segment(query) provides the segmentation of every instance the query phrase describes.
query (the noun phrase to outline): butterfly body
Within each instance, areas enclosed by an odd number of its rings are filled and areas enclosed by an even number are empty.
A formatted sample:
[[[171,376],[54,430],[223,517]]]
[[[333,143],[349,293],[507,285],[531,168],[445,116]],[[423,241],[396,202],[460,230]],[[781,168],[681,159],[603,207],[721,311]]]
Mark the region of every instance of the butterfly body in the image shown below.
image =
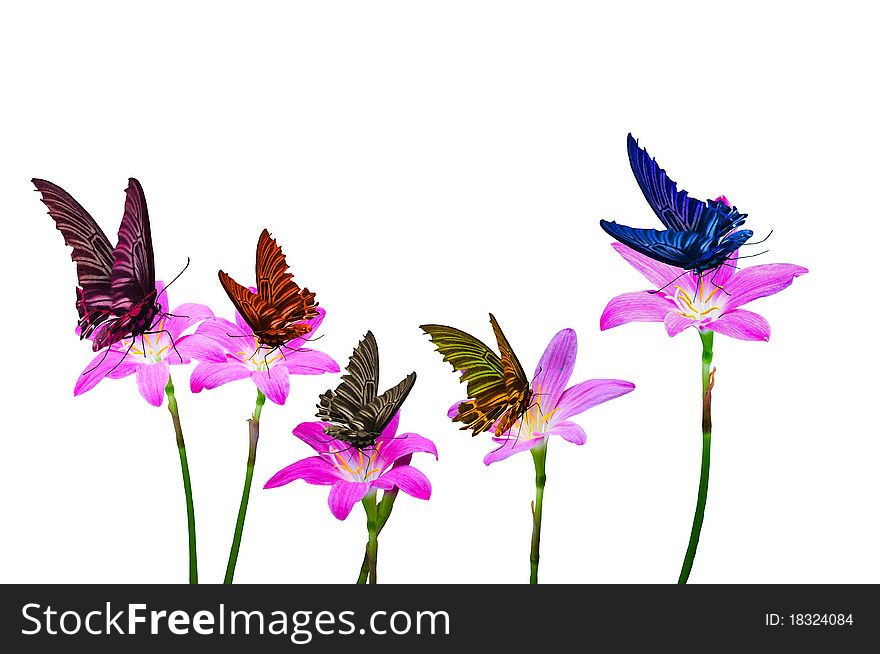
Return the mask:
[[[427,333],[445,360],[451,364],[455,370],[462,373],[461,381],[467,382],[468,400],[459,404],[457,414],[452,420],[464,423],[463,429],[471,429],[474,436],[493,428],[496,435],[500,436],[510,430],[519,418],[528,411],[533,397],[528,378],[494,316],[490,314],[490,320],[499,348],[500,356],[479,340],[463,331],[452,327],[441,325],[421,325],[421,329]]]
[[[126,193],[124,213],[119,229],[117,244],[114,248],[105,234],[86,210],[64,189],[46,180],[36,179],[32,180],[66,244],[72,247],[71,258],[77,264],[78,285],[75,304],[79,315],[80,338],[92,338],[94,351],[129,337],[140,335],[150,330],[161,312],[157,299],[153,252],[148,211],[142,186],[136,179],[130,178]]]
[[[290,341],[308,333],[311,328],[305,321],[317,316],[317,304],[314,293],[305,288],[301,289],[294,280],[281,249],[265,228],[259,237],[256,254],[256,293],[241,285],[221,270],[218,274],[221,283],[228,296],[262,345],[272,348],[280,348]]]
[[[415,372],[411,373],[395,386],[378,395],[379,369],[378,347],[374,335],[369,330],[353,352],[340,383],[336,389],[329,389],[320,395],[317,417],[326,423],[324,430],[329,437],[342,441],[359,450],[372,446],[399,410],[414,385],[416,378]]]
[[[720,199],[703,201],[689,197],[686,191],[677,189],[677,185],[633,137],[628,134],[627,145],[631,167],[642,192],[655,213],[666,228],[665,230],[634,228],[611,221],[601,220],[599,225],[612,237],[631,248],[655,260],[693,272],[698,275],[721,265],[754,234],[751,230],[739,229],[744,223],[747,216]]]

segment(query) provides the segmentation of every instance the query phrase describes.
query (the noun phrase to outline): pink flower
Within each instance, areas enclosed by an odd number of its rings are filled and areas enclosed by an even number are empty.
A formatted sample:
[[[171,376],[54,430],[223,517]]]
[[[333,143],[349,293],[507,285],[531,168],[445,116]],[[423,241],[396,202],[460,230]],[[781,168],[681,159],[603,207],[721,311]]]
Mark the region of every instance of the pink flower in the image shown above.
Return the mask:
[[[265,484],[264,488],[277,488],[300,478],[310,484],[331,486],[328,502],[332,514],[339,520],[346,519],[354,505],[363,499],[373,487],[387,491],[396,487],[414,498],[426,500],[431,497],[431,485],[424,473],[409,465],[409,457],[415,452],[427,452],[437,457],[436,447],[432,441],[414,433],[395,435],[400,421],[399,412],[378,437],[375,446],[358,451],[348,444],[329,437],[324,432],[325,422],[303,422],[293,430],[293,434],[313,448],[319,455],[298,461],[280,470]]]
[[[90,390],[104,378],[117,379],[135,374],[138,388],[142,396],[152,405],[158,407],[163,404],[164,393],[169,377],[169,365],[190,364],[192,335],[181,335],[185,331],[199,322],[213,317],[213,313],[206,305],[189,303],[180,305],[170,312],[163,282],[156,281],[157,301],[161,308],[160,319],[148,333],[117,342],[97,354],[77,381],[74,390],[75,397]]]
[[[304,336],[293,340],[281,347],[270,348],[260,343],[251,329],[236,310],[235,323],[219,318],[203,323],[192,338],[192,356],[199,361],[190,378],[191,391],[197,393],[204,389],[212,389],[229,382],[250,377],[259,390],[271,401],[281,406],[285,403],[290,391],[290,374],[316,375],[328,372],[339,372],[339,366],[333,359],[323,352],[302,347],[308,340],[313,338],[325,315],[324,308],[317,308],[318,315],[305,323],[311,326],[311,331]]]
[[[574,368],[577,354],[577,335],[573,329],[563,329],[555,335],[546,348],[539,362],[532,384],[533,398],[531,407],[512,427],[506,434],[496,435],[492,440],[500,446],[485,456],[484,463],[488,465],[543,444],[549,435],[556,435],[575,445],[583,445],[588,437],[583,429],[570,418],[598,405],[631,392],[636,387],[631,382],[614,379],[597,379],[582,382],[566,388]],[[449,417],[454,418],[459,407],[457,402],[449,411]]]
[[[682,270],[650,259],[619,243],[613,243],[612,247],[631,265],[661,290],[625,293],[614,298],[607,305],[600,319],[600,329],[605,330],[631,322],[663,322],[669,335],[674,336],[691,327],[711,330],[741,340],[768,341],[770,336],[770,324],[761,315],[739,308],[753,300],[775,294],[790,286],[795,278],[808,272],[806,268],[791,264],[764,264],[736,270],[737,252],[722,266],[699,277],[689,272],[682,274]]]

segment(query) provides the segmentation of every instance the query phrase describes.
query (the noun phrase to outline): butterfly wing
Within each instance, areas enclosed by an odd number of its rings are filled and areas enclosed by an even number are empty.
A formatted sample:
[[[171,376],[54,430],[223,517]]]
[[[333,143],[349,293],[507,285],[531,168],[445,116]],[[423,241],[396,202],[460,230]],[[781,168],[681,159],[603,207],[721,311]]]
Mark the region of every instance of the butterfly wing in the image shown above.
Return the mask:
[[[638,184],[650,206],[666,228],[670,230],[687,231],[695,229],[706,206],[703,202],[690,197],[685,190],[678,190],[677,185],[648,153],[645,149],[640,147],[632,135],[628,133],[627,148],[631,167]]]
[[[604,231],[623,244],[640,253],[659,262],[685,269],[690,269],[696,262],[690,253],[701,240],[701,235],[695,232],[634,228],[600,219],[600,224]]]
[[[377,436],[380,435],[400,409],[413,387],[416,380],[416,373],[414,372],[408,375],[396,385],[388,390],[365,406],[361,412],[366,429]]]
[[[394,387],[378,396],[379,367],[378,348],[374,335],[369,330],[353,352],[339,385],[335,390],[328,390],[320,395],[317,416],[320,420],[331,423],[327,434],[351,443],[354,447],[361,448],[372,444],[399,410],[414,385],[416,374],[412,373]]]
[[[220,282],[233,304],[256,335],[268,328],[269,321],[275,316],[274,309],[262,298],[257,294],[253,293],[247,288],[239,284],[221,269],[218,273]]]
[[[114,261],[113,250],[108,238],[87,211],[68,193],[58,186],[45,180],[33,179],[34,184],[67,245],[72,247],[71,258],[76,263],[79,286],[76,303],[83,337],[89,336],[98,325],[110,318],[113,303],[111,293],[111,273]]]
[[[491,428],[496,421],[512,408],[508,376],[516,377],[515,367],[519,365],[514,355],[507,364],[486,345],[474,337],[453,327],[429,324],[420,327],[429,336],[444,360],[450,363],[455,370],[462,373],[462,381],[466,381],[469,400],[460,404],[455,420],[464,423],[466,428],[470,428],[475,436]],[[501,338],[512,356],[507,340],[501,333]],[[494,329],[497,322],[490,316]],[[510,423],[515,422],[517,415]]]
[[[118,241],[113,253],[113,264],[111,274],[111,294],[114,312],[124,313],[150,296],[155,295],[155,280],[154,257],[148,212],[143,188],[137,179],[130,178],[126,193],[125,209],[118,233]]]
[[[275,330],[292,338],[308,333],[308,327],[299,323],[317,316],[317,304],[314,294],[307,289],[301,289],[294,280],[281,248],[265,228],[261,233],[257,246],[256,269],[257,293],[273,310],[273,315],[266,317],[267,328]]]
[[[506,391],[506,401],[512,410],[507,412],[497,428],[496,434],[505,434],[527,409],[531,394],[529,381],[519,361],[494,316],[490,313],[490,320],[499,348],[504,374],[504,379]]]

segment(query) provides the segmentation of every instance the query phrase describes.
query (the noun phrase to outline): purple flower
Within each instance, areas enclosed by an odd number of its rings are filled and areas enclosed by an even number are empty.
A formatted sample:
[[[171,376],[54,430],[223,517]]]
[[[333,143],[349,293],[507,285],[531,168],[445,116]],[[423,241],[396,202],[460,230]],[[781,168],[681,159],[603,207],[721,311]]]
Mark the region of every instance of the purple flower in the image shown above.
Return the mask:
[[[166,384],[169,378],[169,365],[188,364],[193,353],[191,349],[192,335],[181,335],[189,328],[199,322],[213,317],[213,313],[206,305],[189,303],[180,305],[170,312],[163,282],[156,281],[157,301],[161,308],[160,319],[148,333],[117,342],[97,354],[77,381],[74,390],[75,397],[90,390],[104,378],[119,379],[135,373],[140,394],[152,405],[157,407],[162,406]]]
[[[776,294],[789,286],[795,278],[808,272],[806,268],[791,264],[764,264],[736,270],[738,252],[734,252],[724,265],[699,277],[690,272],[682,273],[681,269],[652,260],[619,243],[613,243],[612,247],[631,265],[661,290],[625,293],[614,298],[607,305],[600,319],[600,329],[605,330],[631,322],[663,322],[669,335],[674,336],[692,326],[702,330],[707,329],[741,340],[768,341],[770,336],[770,324],[759,314],[739,308],[755,299]]]
[[[417,452],[427,452],[437,457],[436,447],[432,441],[414,433],[395,435],[400,421],[399,412],[376,440],[375,446],[359,451],[348,444],[329,437],[324,433],[324,422],[303,422],[293,430],[293,434],[313,448],[319,455],[300,460],[279,471],[265,484],[264,488],[275,488],[300,479],[310,484],[331,486],[328,502],[332,514],[339,520],[346,519],[354,505],[363,499],[373,487],[387,491],[396,487],[414,498],[428,500],[431,494],[431,485],[425,474],[408,464],[408,457]]]
[[[235,323],[219,318],[203,323],[192,338],[192,356],[199,361],[191,376],[190,387],[194,393],[240,379],[251,378],[259,390],[271,401],[280,405],[284,405],[290,390],[290,374],[316,375],[328,372],[339,372],[339,366],[333,359],[323,352],[300,347],[316,332],[325,315],[324,308],[318,308],[316,317],[304,323],[312,328],[305,336],[293,340],[283,346],[271,348],[260,343],[252,330],[236,310]]]
[[[500,446],[485,456],[484,463],[488,465],[541,445],[549,435],[556,435],[576,445],[584,445],[587,437],[583,429],[570,418],[598,405],[631,392],[636,387],[631,382],[613,379],[597,379],[582,382],[566,388],[574,368],[577,354],[577,335],[573,329],[563,329],[555,335],[546,348],[539,362],[532,384],[533,399],[531,407],[511,428],[506,434],[496,435],[492,440]],[[458,406],[458,402],[449,411],[449,418],[456,417]]]

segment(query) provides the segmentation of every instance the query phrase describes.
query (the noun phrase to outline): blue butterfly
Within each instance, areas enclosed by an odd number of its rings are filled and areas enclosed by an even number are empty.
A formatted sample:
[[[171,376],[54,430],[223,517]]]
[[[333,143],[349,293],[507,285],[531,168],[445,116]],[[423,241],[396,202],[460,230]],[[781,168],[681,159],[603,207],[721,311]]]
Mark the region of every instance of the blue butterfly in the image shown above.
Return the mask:
[[[666,173],[638,142],[629,134],[627,138],[627,149],[632,170],[647,201],[667,230],[635,228],[600,219],[600,226],[612,237],[643,255],[663,263],[691,271],[697,275],[720,266],[754,234],[750,229],[734,231],[744,224],[746,216],[727,204],[724,199],[701,201],[689,197],[685,190],[679,191],[675,182],[669,179]]]

